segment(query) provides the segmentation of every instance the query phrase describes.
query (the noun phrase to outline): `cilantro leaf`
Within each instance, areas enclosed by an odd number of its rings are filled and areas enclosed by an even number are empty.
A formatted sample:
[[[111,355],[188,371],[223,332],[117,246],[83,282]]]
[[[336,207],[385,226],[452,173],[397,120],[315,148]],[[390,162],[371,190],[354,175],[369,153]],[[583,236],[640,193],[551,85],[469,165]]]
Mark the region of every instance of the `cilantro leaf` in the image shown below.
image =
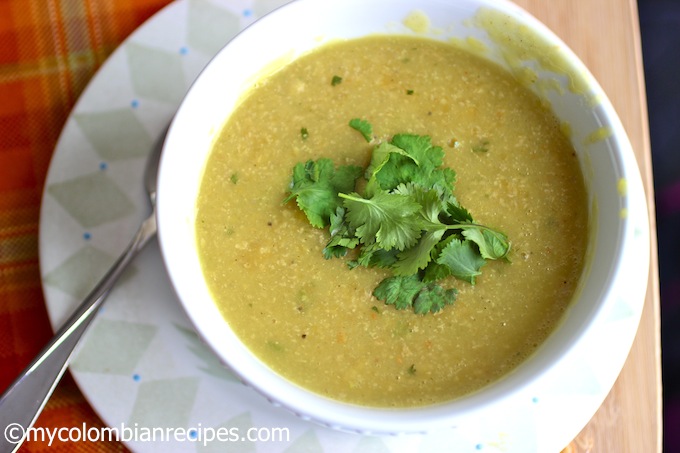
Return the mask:
[[[332,176],[331,181],[333,188],[337,190],[338,193],[343,192],[348,192],[354,189],[357,179],[361,177],[363,170],[361,167],[350,165],[345,165],[336,168],[335,172]]]
[[[421,269],[425,269],[431,261],[431,252],[434,247],[440,240],[445,231],[441,230],[430,231],[423,234],[416,245],[401,252],[397,255],[398,260],[393,264],[393,268],[395,275],[411,275],[416,273]]]
[[[447,277],[451,276],[451,269],[447,266],[443,264],[439,264],[437,261],[443,249],[448,246],[449,243],[455,239],[458,239],[458,235],[447,232],[443,239],[437,244],[433,248],[431,252],[431,260],[423,272],[423,281],[427,282],[431,282],[443,279]]]
[[[414,157],[409,155],[406,151],[388,142],[383,142],[376,146],[373,151],[371,162],[366,172],[366,178],[368,179],[372,177],[382,169],[382,168],[389,160],[391,153],[394,153],[398,155],[402,155],[412,160],[417,166],[418,162]]]
[[[373,133],[371,124],[367,121],[359,118],[350,119],[349,126],[361,133],[365,140],[369,143],[372,139],[372,135]]]
[[[436,263],[447,266],[450,270],[452,275],[462,280],[467,281],[474,285],[476,277],[481,274],[480,268],[487,262],[479,254],[474,245],[471,241],[455,239],[454,237],[442,251]]]
[[[418,166],[406,153],[402,154],[392,152],[388,154],[387,159],[373,175],[380,188],[384,190],[392,190],[402,183],[413,181],[418,173]]]
[[[389,144],[404,151],[399,153],[391,151],[387,160],[374,174],[382,189],[391,190],[403,183],[412,182],[428,187],[439,185],[447,190],[452,191],[456,176],[452,169],[446,168],[439,168],[443,161],[443,148],[432,145],[430,137],[411,134],[400,134],[393,137]]]
[[[455,197],[453,197],[447,201],[445,211],[448,219],[448,223],[472,223],[473,221],[472,215],[463,207],[459,204]]]
[[[451,270],[449,267],[443,264],[440,264],[435,261],[431,261],[425,269],[423,273],[423,282],[432,282],[443,279],[452,275]]]
[[[389,250],[380,249],[373,252],[369,263],[369,267],[392,268],[397,261],[399,252],[397,249],[393,249]]]
[[[338,76],[339,75],[334,75],[331,80],[331,85],[334,86],[339,85],[342,81],[342,77]]]
[[[295,198],[299,207],[306,215],[311,224],[316,227],[322,228],[329,224],[331,215],[342,203],[337,193],[350,191],[354,188],[355,180],[362,174],[362,168],[354,166],[345,166],[335,169],[332,160],[325,158],[314,161],[310,160],[303,164],[299,163],[293,168],[293,174],[289,189],[290,195],[284,199],[285,203]]]
[[[331,238],[322,251],[324,257],[328,259],[345,256],[349,250],[354,248],[359,244],[359,240],[355,237],[354,232],[345,221],[345,209],[339,205],[335,212],[330,215],[330,234]]]
[[[445,289],[437,284],[427,284],[421,281],[417,276],[413,275],[411,276],[395,276],[384,279],[375,289],[373,293],[376,298],[383,301],[388,305],[393,305],[399,310],[413,308],[416,313],[421,314],[425,314],[429,312],[435,313],[439,311],[446,305],[450,305],[455,301],[457,294],[457,289]]]
[[[433,170],[430,174],[426,184],[429,185],[440,185],[446,188],[450,191],[453,191],[454,185],[456,181],[456,173],[452,169],[448,168],[438,168]]]
[[[396,276],[385,278],[375,289],[373,293],[376,298],[383,301],[389,305],[393,305],[398,309],[406,309],[412,307],[414,299],[425,286],[425,285],[416,275],[410,276]]]
[[[427,187],[439,185],[451,191],[456,178],[455,172],[449,168],[441,168],[444,156],[444,152],[442,147],[432,145],[430,136],[421,136],[413,134],[398,134],[393,137],[392,144],[407,151],[419,164],[418,179],[412,180]]]
[[[383,249],[378,244],[374,243],[369,245],[362,245],[357,259],[352,262],[351,267],[361,266],[369,268],[374,267],[387,268],[391,268],[397,260],[397,256],[398,250],[392,249],[388,251]]]
[[[416,214],[421,206],[407,196],[380,191],[370,198],[364,198],[357,193],[347,194],[341,193],[340,197],[344,198],[343,204],[347,211],[347,218],[351,226],[356,229],[356,234],[363,244],[377,243],[385,250],[389,250],[395,247],[400,250],[410,247],[414,244],[420,236],[421,232]]]
[[[495,260],[500,259],[506,259],[510,249],[510,245],[506,236],[502,233],[487,228],[483,228],[470,228],[463,230],[462,234],[469,240],[477,244],[481,255],[483,258]]]
[[[393,136],[391,143],[396,146],[406,151],[409,155],[413,157],[420,167],[427,170],[431,170],[442,165],[444,154],[442,147],[432,145],[430,136],[422,136],[414,134],[398,134]]]
[[[446,206],[445,197],[445,191],[436,185],[429,189],[414,183],[402,183],[395,188],[392,192],[393,193],[409,196],[421,206],[422,219],[429,223],[423,227],[426,228],[433,226],[444,226],[438,218]]]
[[[429,284],[420,291],[414,301],[413,306],[415,313],[420,314],[425,314],[429,312],[435,313],[444,308],[444,306],[453,304],[457,296],[457,291],[455,288],[445,289],[441,286],[437,284]]]

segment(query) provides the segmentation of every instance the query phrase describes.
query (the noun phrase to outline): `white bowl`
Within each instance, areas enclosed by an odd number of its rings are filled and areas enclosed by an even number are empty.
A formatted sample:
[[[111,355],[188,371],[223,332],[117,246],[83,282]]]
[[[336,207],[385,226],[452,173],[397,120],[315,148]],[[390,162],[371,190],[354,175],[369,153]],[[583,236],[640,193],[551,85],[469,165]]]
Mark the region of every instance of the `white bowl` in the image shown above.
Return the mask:
[[[518,393],[555,366],[581,342],[586,341],[599,313],[611,309],[617,296],[615,288],[624,288],[630,297],[641,301],[645,292],[649,252],[647,207],[636,161],[622,125],[602,89],[579,60],[552,32],[516,5],[501,0],[329,0],[298,0],[277,10],[253,24],[222,49],[195,82],[177,112],[166,139],[158,187],[158,220],[161,249],[170,277],[184,307],[200,335],[243,380],[275,404],[283,406],[299,416],[335,428],[363,433],[392,433],[425,432],[445,426],[455,426],[459,420]],[[591,229],[587,266],[577,296],[556,330],[532,356],[504,378],[467,397],[436,405],[399,410],[364,407],[334,401],[306,390],[280,377],[253,355],[230,330],[211,297],[199,264],[194,227],[199,184],[211,145],[241,94],[271,62],[289,59],[333,39],[358,37],[375,33],[415,34],[403,21],[413,12],[432,21],[423,34],[442,41],[453,37],[473,48],[487,48],[485,55],[522,77],[538,77],[533,89],[550,104],[559,119],[571,125],[571,135],[585,178],[589,198]],[[504,36],[492,36],[477,15],[481,7],[507,14]]]

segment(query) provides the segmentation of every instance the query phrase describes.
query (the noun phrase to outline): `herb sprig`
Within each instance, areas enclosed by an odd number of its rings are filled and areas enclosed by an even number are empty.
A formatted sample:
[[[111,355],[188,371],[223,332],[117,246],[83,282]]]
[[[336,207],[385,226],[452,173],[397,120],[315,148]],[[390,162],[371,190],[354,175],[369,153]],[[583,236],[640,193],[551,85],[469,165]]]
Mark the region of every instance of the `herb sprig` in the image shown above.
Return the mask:
[[[452,169],[443,167],[444,149],[432,144],[430,137],[411,134],[396,134],[388,141],[377,143],[373,149],[370,164],[366,169],[349,165],[335,167],[332,160],[325,158],[299,163],[294,167],[288,195],[284,202],[294,199],[315,228],[329,227],[330,238],[322,252],[326,259],[346,256],[350,250],[357,249],[353,259],[348,261],[349,267],[378,267],[390,269],[393,275],[384,279],[373,291],[374,297],[400,309],[411,309],[417,313],[435,313],[456,300],[457,290],[453,288],[444,289],[439,282],[450,275],[474,285],[487,260],[507,260],[511,244],[505,234],[475,222],[470,212],[460,205],[453,193],[456,175]],[[372,139],[372,126],[365,120],[355,118],[348,123],[370,143]],[[362,176],[366,180],[361,193],[356,192],[357,182]]]

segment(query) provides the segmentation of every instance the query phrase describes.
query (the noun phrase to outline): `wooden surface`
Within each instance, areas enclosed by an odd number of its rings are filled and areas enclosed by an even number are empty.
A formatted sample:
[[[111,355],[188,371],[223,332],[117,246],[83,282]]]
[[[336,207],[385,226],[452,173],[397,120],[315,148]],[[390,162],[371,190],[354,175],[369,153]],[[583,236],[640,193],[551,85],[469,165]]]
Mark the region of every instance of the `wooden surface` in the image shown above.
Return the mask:
[[[636,0],[514,0],[558,34],[584,62],[600,83],[617,111],[628,134],[639,163],[650,209],[651,244],[652,250],[649,284],[639,330],[626,364],[614,387],[599,410],[574,441],[565,448],[565,453],[583,452],[652,453],[661,451],[661,372],[660,323],[657,250],[651,158],[644,79],[643,73],[637,5]]]

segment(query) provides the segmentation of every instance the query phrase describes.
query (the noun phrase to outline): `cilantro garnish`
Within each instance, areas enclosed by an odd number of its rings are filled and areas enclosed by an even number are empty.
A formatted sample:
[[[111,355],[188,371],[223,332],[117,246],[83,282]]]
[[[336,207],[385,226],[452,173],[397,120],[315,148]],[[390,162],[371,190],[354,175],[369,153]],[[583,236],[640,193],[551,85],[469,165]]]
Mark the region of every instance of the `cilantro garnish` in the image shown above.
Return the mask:
[[[368,121],[357,118],[355,118],[349,121],[349,126],[358,131],[359,131],[367,142],[370,142],[372,138],[372,126]]]
[[[472,146],[472,151],[474,152],[481,153],[479,152],[484,153],[489,151],[489,144],[490,144],[488,139],[481,139],[478,143]]]
[[[306,214],[308,219],[313,226],[322,228],[330,224],[330,216],[335,213],[341,202],[338,194],[342,192],[348,192],[354,188],[355,182],[362,172],[361,167],[351,166],[345,166],[335,169],[332,160],[324,158],[316,161],[308,161],[304,164],[298,163],[293,170],[293,177],[289,189],[290,194],[283,202],[287,202],[295,197],[299,207]]]
[[[432,144],[430,137],[411,134],[399,134],[374,146],[370,163],[366,169],[348,165],[336,167],[330,159],[324,158],[297,164],[294,168],[288,196],[284,202],[294,199],[314,227],[329,227],[330,238],[322,253],[326,259],[346,256],[351,249],[356,251],[348,266],[380,267],[390,269],[393,275],[384,279],[373,291],[373,296],[398,309],[409,309],[420,314],[435,313],[456,301],[457,289],[441,287],[441,280],[451,276],[474,285],[487,260],[507,259],[511,244],[504,234],[474,221],[470,212],[460,205],[453,193],[456,176],[453,170],[443,167],[444,149]],[[354,119],[348,124],[371,143],[373,133],[371,125],[366,120]],[[356,184],[363,175],[366,183]],[[357,186],[363,187],[361,194],[355,190]]]
[[[339,75],[335,75],[332,77],[331,84],[333,86],[339,85],[342,81],[342,77],[338,76]]]

